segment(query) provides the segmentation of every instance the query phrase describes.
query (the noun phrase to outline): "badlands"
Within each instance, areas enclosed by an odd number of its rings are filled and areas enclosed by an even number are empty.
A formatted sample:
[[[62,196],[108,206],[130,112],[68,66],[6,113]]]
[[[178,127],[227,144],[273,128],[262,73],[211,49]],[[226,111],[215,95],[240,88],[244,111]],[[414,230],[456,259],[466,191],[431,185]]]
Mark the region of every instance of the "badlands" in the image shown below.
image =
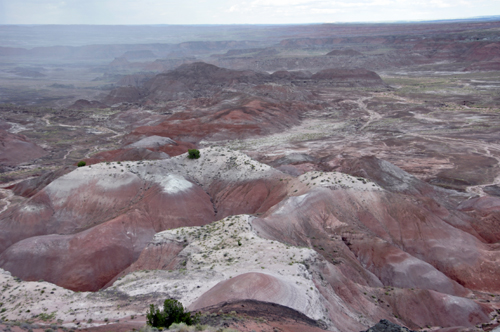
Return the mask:
[[[11,27],[2,33],[24,36],[31,47],[19,48],[2,39],[0,58],[0,328],[7,331],[144,331],[149,304],[161,304],[167,297],[179,300],[189,311],[201,313],[197,330],[218,331],[398,331],[404,328],[415,331],[500,331],[500,93],[500,20],[477,20],[411,24],[251,26],[228,32],[225,27],[180,27],[174,40],[157,39],[158,43],[121,43],[123,35],[108,34],[103,40],[81,27],[73,32],[82,38],[81,46],[64,39],[49,27]],[[151,28],[152,39],[171,34],[171,26]],[[188,149],[200,149],[200,159],[188,159]],[[55,37],[69,46],[50,45]],[[36,28],[44,38],[32,40]]]

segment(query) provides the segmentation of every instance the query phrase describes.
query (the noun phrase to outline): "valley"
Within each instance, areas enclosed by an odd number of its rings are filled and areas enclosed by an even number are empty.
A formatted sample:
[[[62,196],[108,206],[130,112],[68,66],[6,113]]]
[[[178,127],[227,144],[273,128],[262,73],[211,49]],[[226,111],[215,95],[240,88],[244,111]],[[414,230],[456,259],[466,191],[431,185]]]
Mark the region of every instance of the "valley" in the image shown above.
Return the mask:
[[[492,20],[409,23],[247,26],[228,31],[226,27],[141,27],[151,33],[148,44],[126,26],[99,37],[73,26],[75,35],[86,35],[79,44],[46,27],[38,27],[47,35],[34,42],[33,31],[20,26],[0,38],[0,325],[4,329],[108,331],[144,330],[146,309],[171,297],[202,316],[202,330],[275,331],[365,331],[383,319],[416,331],[496,331],[500,325],[500,230],[500,56],[500,22]],[[15,45],[8,35],[25,35],[26,45]],[[188,159],[187,149],[200,149],[200,159]],[[66,46],[52,46],[56,37]]]

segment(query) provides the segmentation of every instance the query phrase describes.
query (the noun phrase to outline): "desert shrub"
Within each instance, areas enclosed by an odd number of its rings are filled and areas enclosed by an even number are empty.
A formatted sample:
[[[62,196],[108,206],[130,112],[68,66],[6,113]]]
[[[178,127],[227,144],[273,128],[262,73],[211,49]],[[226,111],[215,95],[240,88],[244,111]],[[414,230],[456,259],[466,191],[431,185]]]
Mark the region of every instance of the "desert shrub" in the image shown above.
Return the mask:
[[[86,165],[86,162],[85,161],[82,161],[78,162],[77,166],[80,167],[82,167]]]
[[[190,312],[184,312],[184,308],[182,304],[178,301],[174,299],[165,299],[163,310],[161,311],[152,304],[150,305],[150,309],[147,315],[147,322],[149,326],[156,327],[164,327],[169,328],[172,324],[177,323],[184,323],[187,325],[192,325],[198,323],[198,316],[192,316]]]
[[[197,149],[188,149],[188,158],[191,159],[199,159],[200,157],[200,151]]]
[[[45,313],[40,313],[38,316],[38,318],[44,321],[50,321],[54,319],[56,314],[56,312],[53,312],[49,314]]]

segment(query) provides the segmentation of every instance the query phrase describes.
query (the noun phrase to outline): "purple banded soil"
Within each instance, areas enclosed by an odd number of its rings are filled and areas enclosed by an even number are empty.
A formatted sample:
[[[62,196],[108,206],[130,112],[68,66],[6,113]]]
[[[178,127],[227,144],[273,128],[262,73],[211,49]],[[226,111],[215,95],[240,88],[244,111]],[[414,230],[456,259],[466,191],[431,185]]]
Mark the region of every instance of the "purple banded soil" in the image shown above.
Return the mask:
[[[14,30],[25,35],[29,47],[21,48],[6,44],[0,50],[0,327],[9,330],[79,329],[89,331],[147,331],[145,314],[151,304],[161,305],[166,298],[179,299],[187,309],[201,313],[200,330],[234,329],[240,331],[360,331],[406,327],[414,331],[494,331],[500,324],[500,227],[500,81],[498,20],[411,24],[248,27],[229,32],[223,27],[209,27],[201,33],[226,31],[226,37],[196,41],[181,27],[175,42],[153,28],[151,38],[159,43],[125,43],[115,32],[101,36],[110,42],[97,44],[91,35],[78,46],[47,27],[37,27],[48,35],[35,42],[21,26]],[[200,149],[200,159],[188,159],[188,149]],[[56,36],[68,45],[54,46],[49,41]]]

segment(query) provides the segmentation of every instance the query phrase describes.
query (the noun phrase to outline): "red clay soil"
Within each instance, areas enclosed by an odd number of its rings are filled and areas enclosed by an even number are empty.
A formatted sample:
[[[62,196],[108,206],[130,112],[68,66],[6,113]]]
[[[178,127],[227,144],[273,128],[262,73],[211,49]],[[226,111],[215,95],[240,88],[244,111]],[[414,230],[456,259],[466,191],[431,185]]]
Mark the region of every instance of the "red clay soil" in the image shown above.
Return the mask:
[[[500,61],[488,61],[486,62],[472,63],[472,64],[464,69],[464,71],[500,71]]]
[[[110,106],[119,103],[125,102],[129,103],[133,103],[139,101],[143,96],[142,92],[136,87],[129,86],[127,87],[121,87],[117,89],[111,91],[109,95],[105,99],[104,97],[103,103]]]
[[[486,242],[493,244],[500,242],[500,198],[488,196],[484,196],[468,200],[459,205],[459,209],[471,216],[471,225]]]
[[[83,291],[95,291],[107,284],[124,270],[170,268],[170,263],[175,264],[174,254],[158,261],[153,265],[140,254],[156,232],[179,227],[204,225],[232,214],[251,213],[262,213],[283,199],[287,195],[283,183],[277,180],[260,180],[237,183],[216,182],[204,191],[201,186],[194,185],[186,191],[172,195],[164,192],[158,185],[145,183],[132,173],[120,173],[111,180],[106,173],[100,174],[84,179],[77,172],[68,174],[35,194],[26,205],[15,206],[3,213],[0,228],[0,266],[20,278],[31,281],[43,279],[69,289]],[[99,183],[110,181],[105,187]],[[137,264],[130,266],[138,259]]]
[[[79,99],[72,105],[68,107],[69,109],[80,110],[88,109],[93,108],[105,108],[108,106],[96,100],[91,101],[83,99]]]
[[[104,151],[94,155],[90,158],[84,159],[87,165],[90,165],[102,162],[123,161],[157,160],[167,157],[161,154],[162,152],[167,154],[168,156],[173,157],[185,153],[190,149],[196,148],[196,145],[188,142],[177,141],[173,144],[167,144],[157,148],[129,148],[126,146],[120,149]]]
[[[211,184],[207,191],[212,197],[217,210],[217,218],[221,219],[231,215],[260,213],[264,212],[285,198],[287,194],[284,183],[276,179],[258,179],[252,181],[231,183],[226,181],[218,181]]]
[[[240,301],[224,302],[197,310],[203,314],[213,314],[211,315],[205,315],[201,317],[202,324],[232,328],[242,332],[259,331],[271,332],[275,331],[292,332],[315,332],[324,331],[323,327],[320,323],[309,318],[303,314],[290,308],[273,303],[264,302],[253,300],[244,300]]]
[[[173,70],[158,75],[148,80],[139,88],[135,86],[127,86],[112,90],[108,96],[104,98],[103,102],[110,105],[122,102],[136,102],[144,98],[154,101],[163,101],[174,100],[213,95],[217,91],[224,87],[240,83],[252,83],[256,84],[264,80],[270,78],[268,74],[254,72],[249,70],[245,71],[240,71],[222,68],[209,64],[201,62],[194,62],[196,63],[184,64]],[[124,66],[129,66],[127,59],[115,60],[117,65]]]
[[[136,330],[140,330],[145,324],[145,321],[138,321],[134,322],[130,322],[110,324],[93,327],[89,328],[81,329],[77,329],[77,331],[88,332],[128,332]]]
[[[219,220],[230,215],[262,213],[283,199],[286,194],[284,189],[283,182],[275,180],[256,180],[242,183],[230,183],[221,181],[213,184],[208,190],[214,204],[217,212],[212,216],[213,220]],[[165,270],[175,269],[181,261],[176,255],[184,248],[181,244],[171,243],[165,243],[160,245],[148,245],[141,253],[136,261],[108,282],[106,286],[110,286],[116,279],[133,271],[158,269]]]
[[[138,330],[145,325],[145,321],[141,321],[137,320],[136,322],[132,322],[118,323],[98,326],[90,328],[81,329],[77,329],[73,328],[70,330],[79,331],[109,332],[129,332],[134,330]],[[43,332],[54,327],[52,324],[50,325],[33,324],[20,322],[8,322],[4,323],[0,323],[0,330],[4,331],[17,332],[25,332],[28,330],[34,332]],[[63,326],[59,326],[57,327],[63,330],[68,328]],[[55,331],[59,330],[54,328]]]
[[[139,87],[143,85],[147,80],[148,80],[155,76],[151,74],[138,73],[136,74],[127,75],[121,78],[116,84],[119,86],[132,86]]]
[[[79,182],[69,174],[53,183],[31,198],[29,204],[31,208],[25,209],[21,206],[16,206],[3,213],[0,236],[0,252],[2,252],[13,243],[28,237],[49,234],[74,234],[117,217],[133,201],[143,184],[139,178],[131,176],[120,178],[114,178],[118,185],[114,188],[104,188],[98,185],[99,180],[104,177],[89,178],[86,182],[80,180],[80,184],[76,188],[72,185]],[[65,188],[72,188],[67,191],[59,191]],[[65,198],[61,201],[61,195]]]
[[[346,49],[344,50],[333,50],[325,55],[329,56],[362,56],[363,54],[355,50],[351,49]]]
[[[32,204],[36,204],[38,211],[34,213],[16,208],[8,214],[1,226],[1,243],[0,266],[25,280],[46,280],[72,290],[96,291],[133,263],[156,232],[176,227],[204,225],[214,220],[213,206],[209,196],[197,185],[187,191],[176,195],[165,194],[155,184],[147,190],[141,190],[142,181],[132,182],[127,185],[118,186],[113,190],[103,190],[91,183],[75,190],[61,206],[54,204],[51,197],[44,190],[32,198]],[[143,198],[138,202],[134,203],[138,196]],[[46,235],[48,234],[68,234],[66,235]]]
[[[480,42],[475,45],[477,47],[471,47],[466,54],[466,60],[474,62],[480,62],[496,60],[498,61],[500,57],[500,42]]]
[[[11,189],[15,195],[23,196],[28,198],[33,196],[39,192],[49,184],[56,179],[74,170],[77,166],[66,166],[55,171],[51,171],[44,173],[37,177],[20,182],[12,186],[7,187],[7,189]]]
[[[326,80],[333,81],[333,83],[340,83],[345,82],[354,83],[362,86],[381,85],[385,84],[378,74],[375,73],[375,72],[360,68],[358,69],[342,69],[339,68],[335,69],[328,69],[322,70],[315,74],[311,76],[311,79],[316,80]]]
[[[383,284],[401,288],[412,288],[429,289],[438,291],[447,294],[459,296],[466,296],[472,293],[455,281],[451,280],[445,275],[439,272],[431,265],[414,257],[395,246],[378,238],[372,237],[366,235],[359,237],[345,234],[344,239],[350,250],[355,254],[358,261],[370,271],[376,275]]]
[[[172,71],[162,74],[156,76],[147,82],[144,86],[149,98],[155,100],[169,100],[178,99],[182,94],[191,93],[192,91],[211,90],[216,89],[238,83],[259,83],[269,75],[248,70],[246,71],[241,71],[222,68],[209,64],[200,62],[182,65]]]
[[[433,291],[418,289],[397,289],[390,291],[388,296],[380,294],[380,299],[394,308],[394,315],[400,317],[403,323],[411,328],[420,329],[428,325],[433,326],[459,326],[471,328],[478,324],[489,321],[489,309],[482,305],[469,300],[461,299]]]
[[[232,329],[243,332],[259,331],[264,332],[318,332],[325,331],[321,324],[290,308],[273,303],[263,302],[252,300],[242,300],[244,301],[224,302],[198,310],[201,315],[200,320],[200,325],[205,325],[211,327],[211,330],[217,329]],[[84,332],[127,332],[134,329],[138,330],[145,325],[145,321],[138,319],[137,321],[131,322],[110,324],[77,330]]]
[[[1,129],[0,130],[0,165],[5,166],[16,166],[22,163],[31,161],[44,156],[48,153],[44,149],[29,141],[25,136],[17,134],[13,134]]]
[[[498,293],[500,289],[496,278],[500,272],[495,260],[498,249],[481,242],[478,238],[449,224],[447,210],[442,207],[438,209],[429,204],[431,199],[408,199],[404,196],[386,192],[368,193],[321,189],[315,189],[297,204],[294,200],[281,203],[271,209],[261,217],[253,220],[252,224],[261,236],[293,245],[312,247],[331,264],[327,265],[340,270],[348,278],[341,283],[337,273],[326,266],[320,273],[322,277],[316,284],[321,290],[324,279],[329,280],[328,275],[332,275],[330,285],[335,289],[335,293],[353,306],[355,311],[365,312],[370,317],[384,316],[378,310],[388,310],[383,306],[371,308],[367,305],[358,306],[363,297],[358,286],[352,285],[347,295],[344,290],[352,280],[359,285],[375,285],[381,281],[385,285],[413,288],[426,287],[440,292],[426,290],[429,301],[421,308],[431,308],[428,315],[423,315],[432,326],[470,326],[485,318],[491,309],[482,308],[472,301],[464,298],[457,302],[456,313],[449,315],[443,311],[439,318],[430,315],[433,311],[440,312],[452,298],[447,294],[464,296],[467,292],[464,288]],[[406,324],[410,326],[422,326],[416,315],[413,319],[410,311],[398,316],[407,318]],[[348,323],[350,319],[337,317],[335,308],[329,309],[332,321],[343,321]],[[380,281],[373,280],[366,270],[377,276]],[[325,297],[329,297],[328,285],[322,292]],[[336,303],[332,297],[330,304]]]
[[[242,299],[250,299],[260,301],[265,301],[275,303],[281,303],[288,298],[293,298],[297,294],[290,294],[293,289],[283,282],[273,276],[261,273],[245,273],[230,279],[222,281],[206,292],[193,303],[189,307],[190,310],[198,310],[202,308],[212,306],[222,302],[229,302]]]
[[[124,161],[158,160],[163,159],[169,157],[164,155],[157,151],[152,151],[148,149],[144,148],[125,148],[119,149],[106,151],[96,154],[89,158],[84,159],[86,165],[90,165],[103,162]]]
[[[203,139],[211,139],[215,140],[234,139],[273,133],[290,127],[299,123],[298,116],[300,109],[300,105],[285,105],[272,103],[257,99],[252,99],[247,101],[242,105],[224,109],[208,114],[195,117],[191,112],[183,114],[177,114],[175,118],[166,121],[156,126],[145,126],[134,129],[125,139],[128,142],[132,142],[144,137],[156,135],[161,136],[166,136],[178,141],[197,142]]]
[[[148,245],[145,250],[142,251],[138,259],[124,270],[109,281],[104,287],[110,287],[117,279],[134,271],[151,270],[173,270],[178,267],[182,260],[177,256],[185,247],[180,243],[170,242],[172,243],[163,243],[159,245]]]

